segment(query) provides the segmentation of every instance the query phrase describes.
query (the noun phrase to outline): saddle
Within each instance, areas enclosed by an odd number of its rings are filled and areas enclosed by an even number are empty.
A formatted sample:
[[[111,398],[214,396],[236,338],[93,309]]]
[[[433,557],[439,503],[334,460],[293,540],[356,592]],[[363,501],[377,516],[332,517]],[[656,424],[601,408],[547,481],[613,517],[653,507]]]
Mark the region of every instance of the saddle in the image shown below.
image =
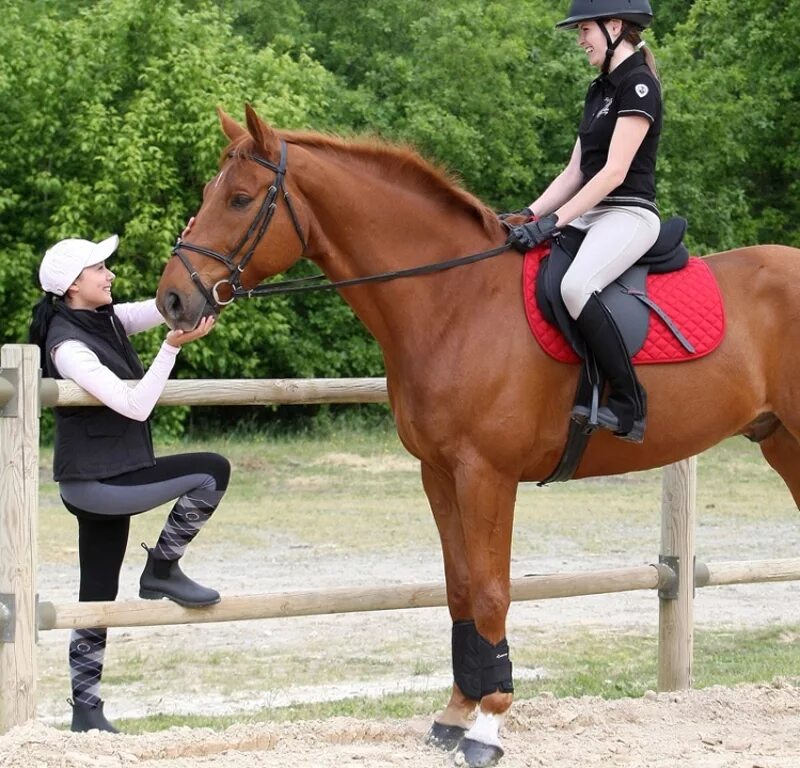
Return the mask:
[[[663,222],[656,243],[641,259],[601,292],[599,297],[610,311],[621,332],[632,359],[641,349],[647,336],[651,311],[656,313],[685,350],[690,354],[695,354],[695,348],[669,316],[647,293],[647,278],[649,274],[662,274],[679,270],[687,266],[690,256],[683,242],[688,222],[678,216]],[[552,242],[549,256],[542,260],[536,282],[536,300],[543,317],[559,329],[579,358],[585,358],[585,346],[562,300],[560,288],[564,276],[583,241],[584,233],[572,227],[566,227],[559,238]]]

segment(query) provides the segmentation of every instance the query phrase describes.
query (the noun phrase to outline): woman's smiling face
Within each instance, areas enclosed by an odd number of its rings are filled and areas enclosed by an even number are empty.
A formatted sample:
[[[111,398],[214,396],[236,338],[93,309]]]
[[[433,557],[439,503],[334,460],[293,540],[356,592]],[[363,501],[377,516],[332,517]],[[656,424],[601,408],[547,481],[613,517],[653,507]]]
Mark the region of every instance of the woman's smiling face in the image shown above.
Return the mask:
[[[578,24],[577,29],[578,38],[576,43],[586,52],[589,63],[598,69],[602,67],[608,46],[606,38],[597,21],[593,20],[588,20]],[[613,41],[621,31],[617,27],[620,23],[616,20],[603,21]]]
[[[96,309],[112,302],[111,287],[116,275],[106,267],[105,262],[100,263],[84,268],[78,277],[70,288],[70,302],[73,307],[84,309]]]

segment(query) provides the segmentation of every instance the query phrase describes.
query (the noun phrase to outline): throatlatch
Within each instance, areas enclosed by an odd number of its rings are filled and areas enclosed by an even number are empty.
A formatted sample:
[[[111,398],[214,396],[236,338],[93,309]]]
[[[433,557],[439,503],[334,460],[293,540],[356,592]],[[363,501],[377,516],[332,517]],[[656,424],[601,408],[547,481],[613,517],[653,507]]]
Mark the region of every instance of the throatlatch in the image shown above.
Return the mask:
[[[508,642],[505,638],[493,645],[479,634],[473,620],[455,621],[452,628],[452,655],[454,680],[464,695],[476,701],[487,695],[497,692],[506,693],[513,693],[512,664],[510,658]]]

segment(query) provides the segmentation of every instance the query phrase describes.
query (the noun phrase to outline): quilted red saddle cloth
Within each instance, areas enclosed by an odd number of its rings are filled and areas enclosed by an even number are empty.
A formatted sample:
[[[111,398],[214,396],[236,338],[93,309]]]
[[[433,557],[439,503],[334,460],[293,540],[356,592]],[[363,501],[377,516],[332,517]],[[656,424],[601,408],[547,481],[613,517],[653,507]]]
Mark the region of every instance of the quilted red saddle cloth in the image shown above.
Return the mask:
[[[634,364],[669,363],[699,359],[716,349],[724,337],[725,323],[724,307],[718,285],[708,265],[701,258],[691,257],[687,266],[677,272],[649,275],[647,279],[647,295],[665,311],[695,349],[694,355],[685,350],[655,312],[650,312],[648,332],[643,348],[633,357]],[[538,308],[535,296],[537,275],[541,261],[549,254],[549,245],[532,250],[525,255],[523,267],[523,290],[525,309],[529,325],[537,341],[548,355],[561,362],[578,363],[579,359],[559,330],[545,319]]]

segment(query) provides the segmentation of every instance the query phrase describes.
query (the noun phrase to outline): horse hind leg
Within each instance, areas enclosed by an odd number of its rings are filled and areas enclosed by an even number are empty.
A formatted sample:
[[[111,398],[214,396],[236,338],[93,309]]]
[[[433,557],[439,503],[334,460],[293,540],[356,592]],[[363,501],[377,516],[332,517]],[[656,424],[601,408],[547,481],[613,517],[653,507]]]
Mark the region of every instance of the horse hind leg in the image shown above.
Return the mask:
[[[763,455],[767,461],[780,475],[786,484],[796,504],[800,509],[800,429],[790,429],[785,423],[778,421],[776,427],[770,431],[767,435],[758,441]]]

